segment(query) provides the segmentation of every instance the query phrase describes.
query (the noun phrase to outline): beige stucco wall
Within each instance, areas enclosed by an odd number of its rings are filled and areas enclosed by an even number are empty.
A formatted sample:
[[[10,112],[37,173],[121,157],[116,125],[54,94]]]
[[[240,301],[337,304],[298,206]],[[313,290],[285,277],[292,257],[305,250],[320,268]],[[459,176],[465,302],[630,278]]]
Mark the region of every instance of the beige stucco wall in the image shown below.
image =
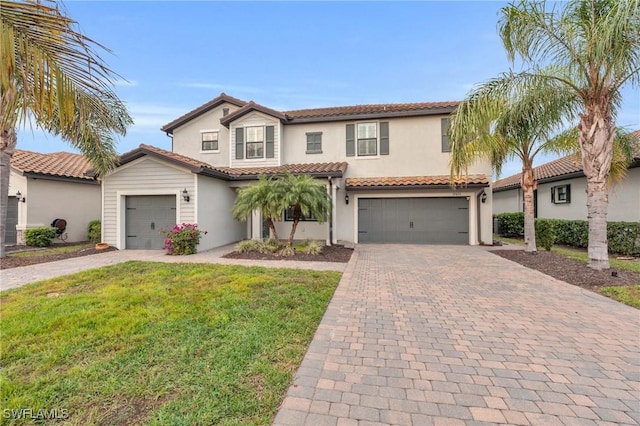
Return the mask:
[[[103,205],[102,215],[103,235],[103,241],[120,249],[124,249],[125,241],[125,196],[130,195],[174,195],[176,199],[176,223],[194,223],[196,219],[195,207],[197,202],[196,183],[197,176],[186,170],[156,159],[148,157],[143,157],[119,168],[109,174],[104,178],[102,199]],[[191,196],[189,202],[184,201],[181,194],[185,188]]]
[[[539,184],[537,194],[538,217],[574,220],[587,220],[586,178],[579,177],[571,179]],[[608,221],[640,221],[640,168],[633,168],[628,170],[624,180],[611,186],[609,190]],[[493,207],[494,214],[509,212],[522,211],[521,189],[514,189],[493,194],[494,198]],[[563,204],[552,204],[551,199],[551,188],[558,185],[571,184],[571,202]]]
[[[502,191],[493,193],[493,214],[509,213],[514,212],[522,211],[522,204],[521,189],[517,188],[510,190],[506,191]]]
[[[26,178],[26,191],[20,190],[26,198],[26,203],[19,203],[19,222],[17,229],[22,230],[40,226],[50,226],[53,220],[57,218],[65,219],[67,223],[66,233],[68,242],[87,241],[87,227],[90,220],[101,219],[101,189],[99,184],[91,184],[74,182]],[[53,243],[60,242],[57,238]]]
[[[11,170],[9,182],[9,190],[8,192],[10,196],[14,196],[19,191],[24,198],[27,199],[27,178]],[[17,233],[17,244],[24,244],[23,230],[27,229],[27,203],[18,202],[18,222],[16,227]]]
[[[228,244],[244,239],[246,234],[246,224],[235,220],[232,215],[232,208],[235,201],[236,195],[235,189],[230,187],[227,182],[212,178],[198,175],[197,178],[197,194],[195,199],[199,200],[197,207],[197,215],[196,220],[200,230],[209,232],[202,237],[198,250],[204,250]]]

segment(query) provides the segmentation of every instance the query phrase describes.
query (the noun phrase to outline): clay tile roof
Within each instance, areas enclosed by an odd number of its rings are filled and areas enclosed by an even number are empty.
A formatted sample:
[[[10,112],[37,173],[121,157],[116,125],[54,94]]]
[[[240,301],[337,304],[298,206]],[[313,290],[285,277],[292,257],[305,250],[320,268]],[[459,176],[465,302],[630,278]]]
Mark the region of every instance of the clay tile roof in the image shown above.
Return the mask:
[[[165,125],[161,129],[161,130],[169,133],[178,127],[206,112],[226,102],[241,107],[247,104],[247,102],[227,95],[225,93],[221,93],[220,95],[208,102],[187,113]]]
[[[235,111],[220,119],[220,123],[226,126],[231,122],[238,118],[243,116],[252,111],[258,111],[277,118],[284,121],[286,116],[281,112],[256,103],[251,101],[245,105],[241,108]]]
[[[392,115],[395,113],[416,113],[420,112],[424,113],[430,110],[437,111],[441,113],[445,111],[450,112],[458,106],[459,102],[455,101],[447,101],[443,102],[413,103],[383,104],[378,104],[347,106],[331,107],[285,111],[285,115],[297,122],[301,119],[318,118],[336,118],[375,114]]]
[[[450,186],[449,175],[441,175],[437,176],[419,176],[397,177],[381,177],[359,178],[346,178],[346,189],[367,188],[375,188],[379,189],[394,188],[429,187],[435,186],[440,187]],[[456,186],[489,186],[488,178],[482,174],[465,176],[455,180]]]
[[[582,166],[577,156],[575,155],[569,155],[538,166],[534,168],[534,178],[538,181],[562,176],[578,174],[582,172]],[[520,187],[521,173],[519,173],[496,181],[493,185],[493,190],[497,191]]]
[[[46,154],[16,149],[11,157],[10,164],[11,168],[23,174],[36,174],[41,175],[94,181],[93,167],[85,157],[79,154],[63,152],[50,153]]]
[[[261,175],[280,175],[288,173],[295,174],[309,174],[314,176],[325,177],[331,176],[340,177],[345,173],[348,165],[346,162],[324,163],[290,164],[274,167],[257,167],[243,168],[215,167],[207,163],[182,155],[156,147],[150,145],[142,144],[139,147],[122,155],[119,162],[119,166],[130,162],[147,155],[162,159],[186,168],[193,172],[213,176],[227,180],[233,180],[254,179]]]
[[[334,176],[338,177],[343,175],[346,171],[348,163],[344,162],[333,162],[331,163],[317,163],[295,164],[290,164],[274,167],[229,168],[220,168],[218,169],[234,177],[242,177],[264,175],[280,175],[289,173],[294,175],[303,174],[307,174],[319,176]]]

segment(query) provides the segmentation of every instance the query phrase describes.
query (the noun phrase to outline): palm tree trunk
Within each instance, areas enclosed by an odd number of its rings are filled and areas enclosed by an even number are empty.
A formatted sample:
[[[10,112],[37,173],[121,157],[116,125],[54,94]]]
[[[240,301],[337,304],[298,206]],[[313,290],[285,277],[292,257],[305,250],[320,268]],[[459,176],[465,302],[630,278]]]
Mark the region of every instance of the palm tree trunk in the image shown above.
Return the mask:
[[[523,168],[521,185],[523,190],[524,198],[524,230],[525,252],[533,253],[537,252],[535,230],[534,197],[534,192],[536,183],[534,177],[533,169],[531,165],[525,165]]]
[[[600,270],[609,268],[607,232],[607,219],[608,193],[607,178],[609,174],[613,153],[613,142],[615,130],[610,111],[607,106],[594,104],[587,105],[586,111],[581,115],[578,128],[584,173],[587,178],[587,216],[589,229],[588,244],[588,266],[593,269]]]
[[[5,245],[6,223],[7,219],[8,203],[9,178],[10,174],[10,161],[17,143],[17,135],[14,128],[9,129],[2,129],[0,132],[0,258],[6,257]]]
[[[296,230],[297,226],[299,222],[299,218],[294,217],[294,221],[293,221],[291,230],[289,238],[288,243],[291,247],[293,240]]]
[[[278,241],[279,241],[279,237],[275,227],[275,225],[272,219],[271,218],[267,218],[267,223],[273,235],[273,238]]]

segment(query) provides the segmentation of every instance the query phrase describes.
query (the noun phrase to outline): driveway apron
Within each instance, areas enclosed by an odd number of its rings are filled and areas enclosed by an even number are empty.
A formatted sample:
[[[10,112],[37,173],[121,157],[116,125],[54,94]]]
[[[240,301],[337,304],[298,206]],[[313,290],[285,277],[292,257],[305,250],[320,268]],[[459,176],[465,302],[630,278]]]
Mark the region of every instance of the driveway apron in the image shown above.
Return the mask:
[[[362,425],[385,424],[411,425],[502,424],[529,425],[571,425],[640,424],[640,311],[505,260],[477,247],[457,246],[361,245],[358,246],[274,421],[275,425]]]

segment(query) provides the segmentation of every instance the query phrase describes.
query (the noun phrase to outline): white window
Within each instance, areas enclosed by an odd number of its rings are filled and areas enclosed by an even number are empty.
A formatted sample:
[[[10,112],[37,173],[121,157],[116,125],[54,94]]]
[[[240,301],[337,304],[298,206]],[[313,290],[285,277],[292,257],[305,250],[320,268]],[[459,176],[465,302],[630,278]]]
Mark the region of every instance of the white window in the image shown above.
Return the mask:
[[[555,186],[551,188],[551,199],[552,203],[557,204],[571,203],[571,196],[570,185],[558,185],[560,186]]]
[[[377,155],[377,124],[374,122],[370,123],[357,123],[357,156],[373,156]]]
[[[216,131],[201,132],[202,144],[202,151],[219,151],[218,136],[218,132]]]
[[[246,159],[260,158],[264,158],[264,127],[261,126],[257,127],[246,127]]]

